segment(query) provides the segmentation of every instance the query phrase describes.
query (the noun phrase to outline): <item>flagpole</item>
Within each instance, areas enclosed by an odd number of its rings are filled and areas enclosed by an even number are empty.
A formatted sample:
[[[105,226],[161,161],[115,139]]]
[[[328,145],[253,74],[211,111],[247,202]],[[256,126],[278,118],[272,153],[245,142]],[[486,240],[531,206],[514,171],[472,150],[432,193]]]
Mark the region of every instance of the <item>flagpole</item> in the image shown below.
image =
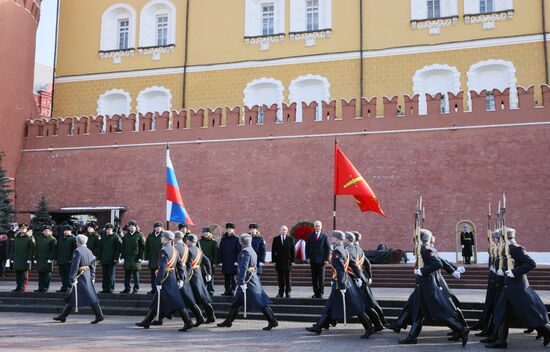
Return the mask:
[[[170,222],[169,220],[166,220],[166,230],[169,230]],[[166,150],[169,151],[169,144],[167,141],[166,146]]]
[[[333,189],[333,230],[336,230],[336,210],[337,202],[335,189]],[[336,148],[338,144],[337,139],[335,136],[335,151],[334,160],[335,158],[334,165],[334,171],[336,175],[337,166],[336,149]],[[336,177],[334,181],[335,183],[336,181]]]

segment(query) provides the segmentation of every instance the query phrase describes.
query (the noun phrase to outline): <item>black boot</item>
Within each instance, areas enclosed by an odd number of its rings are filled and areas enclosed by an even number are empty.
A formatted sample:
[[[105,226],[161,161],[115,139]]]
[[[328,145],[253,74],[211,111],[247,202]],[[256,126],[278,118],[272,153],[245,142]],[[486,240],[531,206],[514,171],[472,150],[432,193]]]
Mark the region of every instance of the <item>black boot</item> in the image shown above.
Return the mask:
[[[366,312],[373,325],[376,332],[382,331],[384,328],[384,327],[380,318],[377,312],[373,309],[368,309],[370,310]]]
[[[420,333],[422,329],[422,320],[418,320],[418,321],[413,322],[410,330],[408,336],[404,339],[399,341],[400,344],[416,344],[417,342],[417,338]]]
[[[139,327],[143,327],[145,329],[149,329],[151,323],[155,317],[156,316],[156,312],[153,310],[149,310],[149,311],[143,321],[134,324]]]
[[[92,322],[91,320],[91,324],[96,324],[104,320],[104,316],[102,312],[102,310],[98,303],[96,303],[91,306],[91,308],[92,310],[95,315],[95,318]]]
[[[216,321],[216,318],[214,310],[211,304],[209,304],[209,303],[202,306],[204,307],[206,314],[207,318],[206,320],[206,324],[213,323]]]
[[[373,325],[371,320],[368,315],[364,314],[359,314],[358,317],[365,330],[365,334],[360,337],[362,338],[368,338],[377,331]]]
[[[459,321],[455,319],[450,319],[447,323],[450,328],[462,339],[462,346],[464,347],[466,344],[468,340],[469,335],[469,331],[470,331],[468,327],[462,325]]]
[[[184,326],[178,331],[184,332],[190,330],[193,326],[193,324],[188,312],[184,309],[181,309],[179,312],[181,318],[184,323]]]
[[[155,326],[162,326],[163,324],[163,317],[160,317],[160,315],[158,320],[154,320],[150,325]]]
[[[405,329],[407,325],[407,320],[408,320],[410,316],[410,312],[404,308],[396,321],[390,324],[385,324],[385,327],[397,333],[399,333],[401,329]]]
[[[61,314],[58,316],[52,319],[60,322],[63,323],[66,321],[67,316],[71,313],[72,309],[73,308],[68,306],[70,305],[66,305],[63,310]]]
[[[475,334],[475,336],[480,337],[485,337],[489,336],[489,332],[490,333],[488,329],[483,328],[480,332]]]
[[[198,327],[204,323],[205,323],[205,320],[203,315],[202,312],[198,306],[199,305],[194,304],[190,308],[196,320],[194,327]]]
[[[387,322],[384,315],[382,308],[379,306],[374,306],[373,308],[376,312],[382,324],[382,325],[386,326],[387,324]]]
[[[232,325],[232,323],[235,319],[238,313],[238,309],[233,307],[232,306],[225,320],[221,323],[217,324],[218,327],[231,327]]]
[[[273,328],[278,326],[278,322],[276,319],[272,310],[269,306],[264,306],[266,307],[262,308],[262,312],[264,316],[268,322],[267,326],[263,328],[263,330],[268,331],[272,329]]]
[[[329,315],[325,312],[324,311],[317,323],[310,327],[307,327],[306,330],[310,332],[317,333],[315,334],[320,335],[324,326],[327,326],[328,329],[328,325],[330,322]]]
[[[550,324],[547,324],[539,328],[537,328],[537,331],[544,337],[543,344],[545,347],[550,343]]]

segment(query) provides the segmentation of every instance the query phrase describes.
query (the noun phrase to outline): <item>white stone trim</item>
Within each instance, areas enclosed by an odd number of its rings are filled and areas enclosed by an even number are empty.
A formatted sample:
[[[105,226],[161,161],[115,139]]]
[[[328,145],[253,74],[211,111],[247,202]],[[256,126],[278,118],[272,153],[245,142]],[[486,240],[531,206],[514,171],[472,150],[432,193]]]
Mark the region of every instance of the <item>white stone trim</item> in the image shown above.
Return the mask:
[[[104,99],[110,95],[114,95],[114,94],[126,96],[126,104],[125,109],[121,114],[129,115],[131,110],[131,97],[129,93],[121,89],[112,89],[108,91],[107,91],[100,95],[97,101],[97,114],[100,115],[105,115],[106,108]]]
[[[289,99],[290,103],[297,102],[296,113],[296,121],[302,121],[302,102],[297,100],[298,91],[298,87],[297,87],[299,83],[308,80],[315,80],[323,82],[323,93],[321,99],[321,101],[317,101],[318,105],[316,120],[322,120],[322,101],[330,102],[330,83],[327,78],[319,75],[307,74],[308,75],[303,75],[296,78],[290,83],[289,88]]]
[[[307,31],[306,6],[306,0],[290,0],[290,33],[299,33]],[[318,31],[324,30],[332,28],[332,0],[319,0],[319,26]]]
[[[244,37],[253,37],[262,36],[261,11],[261,4],[274,2],[274,34],[285,33],[285,0],[245,0]]]
[[[164,87],[160,86],[152,86],[147,88],[146,88],[139,93],[136,99],[137,104],[136,109],[137,113],[141,113],[144,114],[150,112],[154,113],[156,111],[144,111],[144,105],[148,103],[144,99],[144,95],[151,92],[161,92],[165,93],[168,98],[169,107],[166,111],[171,111],[172,103],[172,95],[170,90]],[[165,112],[163,111],[157,111],[160,113]]]
[[[471,95],[470,91],[474,91],[479,92],[486,88],[480,88],[479,84],[476,70],[484,66],[488,66],[495,65],[505,66],[508,70],[508,74],[507,81],[508,86],[505,88],[510,88],[510,107],[508,108],[514,109],[518,107],[517,85],[516,70],[515,66],[511,61],[507,61],[499,59],[491,59],[489,60],[481,61],[471,65],[467,73],[468,82],[467,85],[468,85],[467,94],[470,108],[471,110]]]
[[[453,43],[449,43],[430,45],[423,45],[415,46],[363,51],[363,58],[373,58],[390,56],[449,51],[498,46],[542,42],[544,37],[541,34],[514,37],[483,39]],[[338,61],[359,59],[360,55],[359,51],[329,54],[310,55],[263,60],[253,60],[238,62],[218,64],[198,65],[186,67],[188,73],[249,68],[269,67],[276,66]],[[63,83],[112,79],[174,74],[183,74],[183,67],[175,67],[173,68],[166,68],[91,74],[56,77],[56,83]],[[547,40],[550,41],[550,35]]]
[[[447,71],[451,72],[453,78],[452,89],[452,94],[457,94],[460,90],[460,73],[455,66],[451,66],[444,64],[432,64],[434,65],[425,66],[421,69],[417,70],[413,76],[413,94],[419,94],[419,115],[427,115],[427,110],[426,91],[424,88],[424,83],[422,77],[423,74],[430,71],[441,70]],[[446,95],[445,96],[447,110],[449,107],[448,92],[439,92]]]
[[[428,20],[428,11],[427,0],[411,0],[411,20]],[[440,0],[440,17],[453,17],[458,16],[458,7],[457,0]]]
[[[256,79],[248,83],[243,90],[243,102],[244,106],[251,107],[256,104],[251,98],[253,95],[253,89],[255,85],[262,84],[270,84],[275,85],[278,89],[278,94],[276,98],[276,102],[278,106],[277,115],[277,120],[282,120],[282,105],[284,98],[284,86],[281,81],[273,78],[261,77],[263,78]]]
[[[151,0],[140,10],[140,23],[139,46],[143,48],[153,47],[157,47],[156,18],[157,15],[164,14],[168,14],[168,41],[166,46],[176,43],[176,15],[177,11],[175,5],[169,0]],[[161,7],[161,9],[154,9],[154,7]]]
[[[107,51],[118,50],[118,19],[123,18],[121,15],[114,17],[114,24],[112,18],[107,18],[110,14],[118,9],[125,9],[129,14],[129,28],[128,49],[135,48],[136,26],[136,11],[131,5],[124,3],[115,3],[107,8],[103,13],[101,20],[100,43],[100,51]]]

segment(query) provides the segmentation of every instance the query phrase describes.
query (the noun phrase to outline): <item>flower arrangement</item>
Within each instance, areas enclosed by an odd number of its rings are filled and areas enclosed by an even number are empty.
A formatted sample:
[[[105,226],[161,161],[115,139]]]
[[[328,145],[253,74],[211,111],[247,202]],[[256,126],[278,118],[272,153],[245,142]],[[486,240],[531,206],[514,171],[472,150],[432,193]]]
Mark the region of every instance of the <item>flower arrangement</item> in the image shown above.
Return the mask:
[[[309,235],[314,232],[314,227],[312,222],[306,221],[301,221],[294,225],[290,230],[290,234],[294,240],[295,244],[296,263],[301,263],[305,262],[306,258],[306,240]]]

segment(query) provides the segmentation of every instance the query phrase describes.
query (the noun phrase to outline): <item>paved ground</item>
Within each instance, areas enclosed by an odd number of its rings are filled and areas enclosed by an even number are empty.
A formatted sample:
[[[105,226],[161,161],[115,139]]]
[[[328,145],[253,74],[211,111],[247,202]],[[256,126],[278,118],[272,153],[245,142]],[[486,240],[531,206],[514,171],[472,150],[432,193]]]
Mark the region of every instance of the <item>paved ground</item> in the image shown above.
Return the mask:
[[[0,351],[82,351],[101,350],[101,352],[120,351],[206,351],[210,352],[223,351],[266,351],[270,352],[287,351],[305,352],[374,351],[464,351],[459,343],[451,343],[446,340],[446,328],[426,327],[421,335],[420,344],[415,346],[403,346],[398,344],[398,340],[405,337],[405,333],[397,334],[387,331],[377,334],[366,340],[358,338],[363,333],[359,325],[351,324],[346,327],[341,325],[319,336],[310,333],[304,330],[307,325],[303,323],[282,322],[279,327],[270,332],[261,331],[266,322],[238,320],[231,329],[212,326],[196,328],[189,332],[182,333],[176,330],[181,326],[181,321],[175,319],[160,327],[156,327],[146,330],[133,326],[136,317],[109,317],[103,322],[94,326],[90,325],[91,316],[74,314],[65,324],[54,322],[48,314],[8,313],[0,317]],[[534,340],[534,336],[528,336],[515,329],[511,331],[509,339],[509,350],[517,350],[526,351],[543,350],[542,342]],[[466,351],[487,351],[477,337],[471,336]]]

